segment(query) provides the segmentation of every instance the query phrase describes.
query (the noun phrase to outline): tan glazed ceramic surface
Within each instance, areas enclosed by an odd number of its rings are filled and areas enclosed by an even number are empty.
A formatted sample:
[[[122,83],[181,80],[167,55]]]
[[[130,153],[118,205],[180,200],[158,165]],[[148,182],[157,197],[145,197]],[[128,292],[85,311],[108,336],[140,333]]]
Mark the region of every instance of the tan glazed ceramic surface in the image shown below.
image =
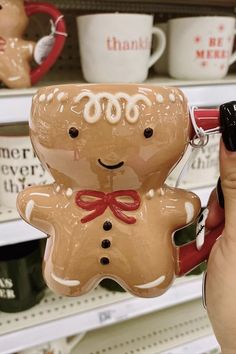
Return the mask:
[[[55,179],[55,183],[48,185],[28,188],[18,195],[18,208],[21,215],[26,221],[49,235],[44,260],[44,277],[49,287],[55,291],[65,295],[76,296],[88,292],[104,278],[112,278],[133,294],[142,297],[153,297],[164,293],[179,272],[178,252],[173,242],[172,237],[174,231],[194,221],[200,212],[200,202],[198,197],[191,192],[169,187],[165,184],[165,179],[182,156],[189,142],[190,126],[187,102],[182,92],[176,88],[154,87],[136,84],[124,85],[79,85],[74,84],[41,88],[33,98],[30,128],[32,143],[39,158]]]
[[[32,60],[35,42],[23,40],[22,37],[28,24],[28,18],[25,12],[23,0],[0,0],[0,79],[8,88],[15,88],[28,87],[31,85],[30,80],[30,67],[29,62]]]

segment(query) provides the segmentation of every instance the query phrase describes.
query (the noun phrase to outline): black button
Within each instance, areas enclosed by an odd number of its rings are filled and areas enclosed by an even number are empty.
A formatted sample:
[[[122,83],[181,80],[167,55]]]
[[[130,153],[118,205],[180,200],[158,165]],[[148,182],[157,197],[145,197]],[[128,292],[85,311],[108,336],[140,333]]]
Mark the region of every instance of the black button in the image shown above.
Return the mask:
[[[112,223],[109,221],[105,221],[103,225],[103,229],[106,231],[109,231],[112,227]]]
[[[103,257],[100,259],[100,263],[103,265],[105,265],[109,264],[110,261],[109,260],[107,257]]]
[[[102,248],[108,248],[112,245],[111,244],[110,240],[106,239],[104,239],[101,244]]]

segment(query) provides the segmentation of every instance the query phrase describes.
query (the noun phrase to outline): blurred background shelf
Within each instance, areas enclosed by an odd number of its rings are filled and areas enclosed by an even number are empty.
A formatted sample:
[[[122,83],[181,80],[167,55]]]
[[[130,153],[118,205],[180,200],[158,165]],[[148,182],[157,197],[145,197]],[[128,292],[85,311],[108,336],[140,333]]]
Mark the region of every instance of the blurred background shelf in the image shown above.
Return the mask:
[[[155,354],[159,353],[166,354],[195,354],[220,353],[219,347],[213,334],[206,312],[201,306],[200,300],[195,300],[190,302],[144,316],[137,320],[130,320],[124,323],[111,326],[105,329],[101,329],[88,333],[77,346],[74,350],[72,354],[122,354],[134,354],[138,353],[145,354]]]
[[[44,298],[41,303],[26,311],[15,313],[1,313],[0,318],[0,354],[8,354],[45,342],[59,338],[63,336],[67,336],[103,327],[157,311],[192,301],[201,298],[202,276],[191,276],[178,279],[166,293],[160,297],[148,299],[138,298],[126,293],[113,292],[105,290],[99,286],[92,292],[86,295],[76,298],[71,298],[59,296],[54,294],[48,290]],[[198,318],[202,312],[206,318],[206,314],[202,307],[201,300],[198,300],[197,305]],[[93,352],[91,346],[90,351],[77,349],[76,353],[84,354]],[[117,334],[112,335],[114,340],[116,339],[123,340],[118,331],[114,330]],[[142,320],[134,321],[133,333]],[[192,315],[188,311],[184,313],[188,322]],[[125,324],[124,333],[130,331]],[[94,342],[97,351],[102,342],[98,342],[98,348]],[[107,340],[112,341],[110,335],[107,335]],[[203,331],[205,335],[209,333],[208,329]],[[141,327],[149,322],[143,321]],[[104,332],[111,331],[107,327]],[[176,315],[174,313],[173,318],[177,319]],[[164,321],[159,326],[164,326]],[[119,353],[115,350],[112,354]],[[155,313],[153,317],[158,318]],[[208,320],[204,318],[204,323]],[[147,352],[140,351],[143,354]],[[151,339],[147,336],[147,340]]]
[[[13,221],[0,223],[0,247],[3,246],[33,240],[44,238],[46,238],[46,235],[31,226],[22,220],[15,220]]]

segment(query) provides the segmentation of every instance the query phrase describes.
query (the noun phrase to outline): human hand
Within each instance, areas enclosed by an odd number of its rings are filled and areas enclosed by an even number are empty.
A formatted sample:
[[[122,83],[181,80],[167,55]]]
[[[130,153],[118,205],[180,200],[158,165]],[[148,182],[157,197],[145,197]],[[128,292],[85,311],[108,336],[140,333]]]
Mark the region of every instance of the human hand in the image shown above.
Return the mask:
[[[236,354],[236,134],[234,126],[232,125],[228,134],[226,130],[222,135],[223,139],[220,148],[220,167],[221,183],[218,183],[218,187],[211,195],[208,206],[209,213],[206,225],[207,229],[212,229],[225,221],[225,226],[222,235],[216,242],[213,247],[208,261],[205,292],[207,309],[210,320],[217,339],[220,345],[223,354]],[[234,112],[231,118],[236,123],[236,112],[235,105],[233,105]],[[220,206],[224,205],[224,209]]]

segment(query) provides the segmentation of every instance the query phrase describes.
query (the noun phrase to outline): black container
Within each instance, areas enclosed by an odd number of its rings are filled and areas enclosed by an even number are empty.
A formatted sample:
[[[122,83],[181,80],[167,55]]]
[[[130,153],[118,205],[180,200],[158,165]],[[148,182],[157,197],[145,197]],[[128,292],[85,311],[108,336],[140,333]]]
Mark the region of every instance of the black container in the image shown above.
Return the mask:
[[[42,275],[41,262],[42,264],[40,242],[39,240],[38,240],[11,245],[0,247],[0,311],[9,312],[19,312],[30,308],[39,302],[43,298],[45,286]]]

